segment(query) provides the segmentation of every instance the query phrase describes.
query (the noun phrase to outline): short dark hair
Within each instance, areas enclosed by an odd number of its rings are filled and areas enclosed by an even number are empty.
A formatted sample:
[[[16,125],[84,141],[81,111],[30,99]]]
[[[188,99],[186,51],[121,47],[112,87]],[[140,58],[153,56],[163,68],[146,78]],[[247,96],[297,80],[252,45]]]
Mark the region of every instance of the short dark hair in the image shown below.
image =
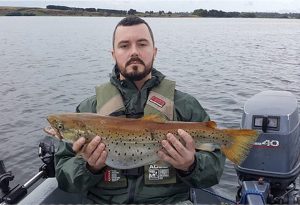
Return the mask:
[[[153,33],[150,27],[146,21],[139,17],[135,16],[130,16],[123,18],[116,26],[113,33],[113,37],[112,42],[114,48],[115,35],[117,27],[122,26],[131,26],[141,24],[145,24],[147,27],[150,33],[150,35],[152,39],[153,44],[154,46],[154,38]]]

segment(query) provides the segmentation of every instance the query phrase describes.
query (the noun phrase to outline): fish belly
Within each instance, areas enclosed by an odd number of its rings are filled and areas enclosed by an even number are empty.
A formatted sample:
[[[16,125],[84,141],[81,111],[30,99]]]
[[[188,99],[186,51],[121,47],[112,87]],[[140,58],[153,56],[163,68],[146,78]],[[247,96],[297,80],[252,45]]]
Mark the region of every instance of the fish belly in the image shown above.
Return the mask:
[[[126,141],[116,142],[106,143],[106,148],[108,155],[106,161],[106,165],[107,165],[113,168],[120,169],[130,169],[140,167],[149,164],[153,163],[159,160],[157,152],[162,148],[160,144],[156,141],[149,141],[145,142],[145,141],[138,142]]]

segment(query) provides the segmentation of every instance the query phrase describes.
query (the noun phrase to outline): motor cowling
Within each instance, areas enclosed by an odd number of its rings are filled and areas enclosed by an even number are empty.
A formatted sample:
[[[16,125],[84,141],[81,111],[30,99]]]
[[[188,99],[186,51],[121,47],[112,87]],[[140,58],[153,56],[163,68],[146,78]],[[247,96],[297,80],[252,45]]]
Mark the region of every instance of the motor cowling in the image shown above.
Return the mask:
[[[272,189],[286,189],[296,179],[300,172],[300,132],[299,111],[297,99],[292,93],[285,91],[263,91],[250,98],[244,105],[241,128],[258,130],[260,134],[257,140],[254,144],[246,160],[240,165],[235,167],[240,180],[242,181],[249,180],[258,180],[262,178],[266,181],[270,183]]]

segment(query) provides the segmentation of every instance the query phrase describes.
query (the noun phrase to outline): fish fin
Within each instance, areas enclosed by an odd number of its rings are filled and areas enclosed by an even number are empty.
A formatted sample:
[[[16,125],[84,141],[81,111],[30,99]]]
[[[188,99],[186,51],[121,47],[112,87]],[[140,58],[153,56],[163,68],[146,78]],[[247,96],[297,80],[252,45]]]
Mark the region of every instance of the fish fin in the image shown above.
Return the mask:
[[[200,144],[199,147],[198,145],[196,149],[199,150],[207,151],[211,152],[215,150],[216,149],[216,145],[211,143],[202,143],[204,144]]]
[[[156,122],[161,123],[165,123],[166,121],[164,118],[159,115],[151,114],[153,115],[145,115],[142,119],[142,120]]]
[[[215,121],[208,121],[206,122],[205,122],[207,126],[214,129],[217,128],[217,125]]]
[[[222,130],[230,139],[231,143],[226,145],[222,145],[221,148],[222,151],[226,156],[229,160],[238,165],[241,164],[248,155],[254,143],[257,139],[259,135],[258,131],[247,129],[239,129],[241,130],[235,129],[227,129],[223,130]]]

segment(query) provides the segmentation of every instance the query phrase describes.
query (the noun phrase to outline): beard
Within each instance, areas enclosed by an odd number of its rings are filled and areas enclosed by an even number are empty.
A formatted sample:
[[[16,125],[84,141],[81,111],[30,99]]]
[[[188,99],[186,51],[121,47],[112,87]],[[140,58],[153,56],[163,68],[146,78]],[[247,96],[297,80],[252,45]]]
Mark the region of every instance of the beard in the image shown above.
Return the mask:
[[[152,71],[154,60],[154,56],[150,64],[150,65],[147,66],[141,59],[137,58],[132,58],[125,64],[125,68],[120,67],[117,61],[116,62],[116,67],[121,74],[127,79],[131,81],[139,81],[146,77]],[[128,71],[128,67],[130,66],[132,61],[137,61],[141,64],[137,65],[134,65],[130,70],[132,71]],[[141,72],[139,69],[140,66],[143,66],[143,68]]]

